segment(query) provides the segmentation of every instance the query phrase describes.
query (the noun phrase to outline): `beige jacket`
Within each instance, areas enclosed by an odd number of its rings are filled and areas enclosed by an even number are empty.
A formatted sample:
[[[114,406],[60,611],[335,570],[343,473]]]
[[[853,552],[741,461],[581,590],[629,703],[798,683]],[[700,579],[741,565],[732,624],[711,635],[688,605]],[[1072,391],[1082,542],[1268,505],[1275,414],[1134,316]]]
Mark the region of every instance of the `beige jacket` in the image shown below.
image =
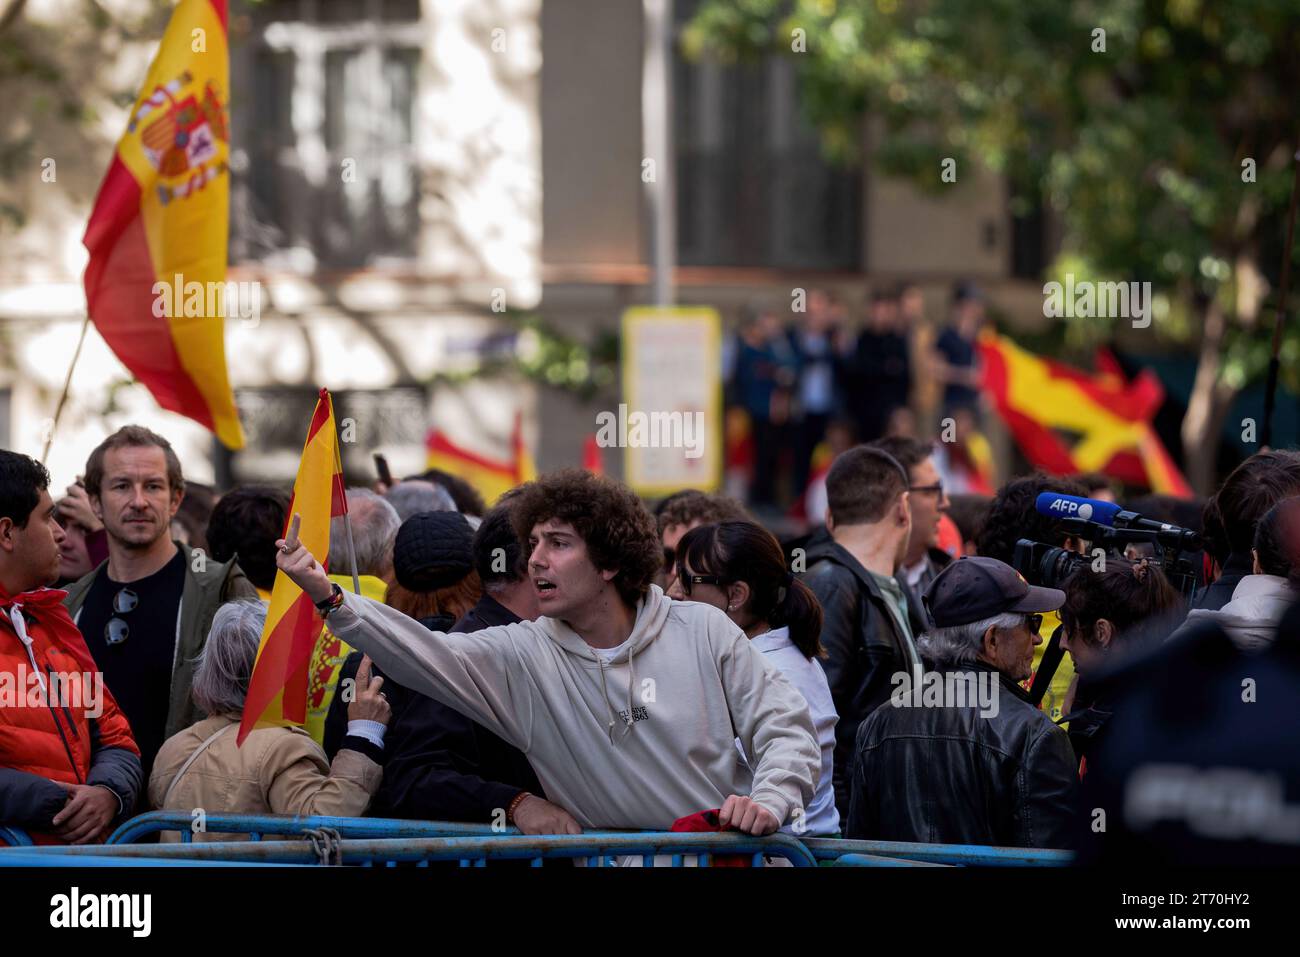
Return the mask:
[[[207,718],[169,738],[159,751],[149,782],[149,803],[157,809],[192,813],[196,808],[208,813],[361,816],[381,784],[382,768],[368,757],[350,749],[339,750],[331,766],[322,750],[307,733],[297,728],[263,728],[252,731],[241,747],[236,747],[239,720],[225,716]],[[200,745],[218,729],[225,729],[185,771],[164,805],[162,801],[178,771]],[[242,840],[243,836],[195,832],[193,841]],[[162,841],[179,841],[177,833],[164,831]]]

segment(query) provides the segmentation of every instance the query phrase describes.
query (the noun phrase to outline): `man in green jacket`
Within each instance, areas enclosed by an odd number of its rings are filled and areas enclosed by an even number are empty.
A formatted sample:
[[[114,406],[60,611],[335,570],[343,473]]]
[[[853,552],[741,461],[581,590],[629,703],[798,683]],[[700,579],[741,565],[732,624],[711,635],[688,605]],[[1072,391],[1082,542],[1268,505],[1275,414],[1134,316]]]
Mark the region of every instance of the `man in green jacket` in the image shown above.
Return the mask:
[[[67,588],[66,604],[104,676],[104,680],[132,726],[146,776],[163,741],[203,717],[190,695],[196,658],[202,649],[218,605],[237,598],[257,598],[256,590],[234,562],[216,563],[200,549],[186,549],[171,539],[170,525],[185,492],[179,459],[166,439],[141,426],[125,426],[103,441],[89,456],[84,481],[92,507],[106,528],[110,558]]]

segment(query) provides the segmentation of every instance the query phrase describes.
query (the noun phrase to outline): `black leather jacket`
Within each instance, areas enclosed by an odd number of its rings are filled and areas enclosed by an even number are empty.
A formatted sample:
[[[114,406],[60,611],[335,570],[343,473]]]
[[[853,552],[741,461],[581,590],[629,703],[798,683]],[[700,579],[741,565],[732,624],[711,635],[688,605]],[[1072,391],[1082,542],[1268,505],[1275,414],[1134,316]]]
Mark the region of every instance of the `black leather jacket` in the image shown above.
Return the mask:
[[[837,807],[843,820],[848,814],[855,743],[859,724],[891,694],[893,673],[909,671],[907,649],[888,603],[868,571],[822,528],[808,540],[806,558],[808,570],[803,579],[815,594],[823,608],[823,624],[820,639],[828,655],[822,662],[838,716],[833,764],[833,780]],[[909,603],[909,619],[914,635],[920,635],[924,629]]]
[[[1070,846],[1076,805],[1077,763],[1066,733],[1026,700],[1025,691],[986,664],[954,666],[950,671],[993,675],[997,683],[996,714],[983,713],[978,705],[955,707],[881,707],[861,725],[846,836],[850,838],[913,842],[1059,848]]]

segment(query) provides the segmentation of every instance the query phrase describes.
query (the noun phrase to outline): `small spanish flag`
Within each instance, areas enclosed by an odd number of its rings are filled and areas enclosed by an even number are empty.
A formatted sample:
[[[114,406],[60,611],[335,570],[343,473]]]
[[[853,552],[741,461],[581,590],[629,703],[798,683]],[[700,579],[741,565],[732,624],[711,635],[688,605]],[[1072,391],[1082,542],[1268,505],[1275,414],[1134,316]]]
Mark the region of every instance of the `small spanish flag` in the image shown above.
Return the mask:
[[[254,726],[305,724],[309,661],[323,626],[311,599],[282,572],[277,571],[266,621],[246,699],[237,744],[241,743]],[[298,535],[303,545],[326,567],[330,543],[330,518],[346,514],[346,501],[332,400],[327,390],[321,388],[302,455],[287,519],[290,523],[295,512],[302,517]]]
[[[427,458],[425,467],[440,469],[465,480],[479,492],[489,506],[504,492],[537,476],[535,464],[524,443],[522,432],[522,414],[516,413],[511,439],[511,457],[509,461],[494,460],[469,451],[454,443],[438,429],[431,429],[426,439]]]
[[[227,448],[238,449],[245,443],[228,377],[224,343],[224,317],[238,312],[239,288],[226,282],[229,211],[229,67],[226,0],[180,0],[174,11],[100,189],[83,241],[91,256],[84,277],[88,315],[114,353],[164,408],[188,417],[209,428]]]

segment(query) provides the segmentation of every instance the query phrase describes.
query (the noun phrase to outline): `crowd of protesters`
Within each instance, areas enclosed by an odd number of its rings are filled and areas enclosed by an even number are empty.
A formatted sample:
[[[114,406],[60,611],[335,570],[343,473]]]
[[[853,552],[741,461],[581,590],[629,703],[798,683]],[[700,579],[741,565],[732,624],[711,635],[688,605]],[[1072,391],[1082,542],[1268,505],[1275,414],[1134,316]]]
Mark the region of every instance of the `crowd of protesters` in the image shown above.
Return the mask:
[[[769,323],[750,330],[737,368],[753,410],[786,408],[765,430],[796,421],[818,440],[844,400],[875,417],[870,441],[841,448],[820,477],[824,506],[808,535],[782,543],[732,498],[686,489],[649,507],[618,481],[577,469],[549,473],[506,494],[490,507],[459,479],[433,470],[380,489],[347,489],[350,535],[333,519],[329,555],[312,555],[296,537],[285,490],[263,484],[195,495],[168,440],[140,426],[122,427],[91,452],[82,477],[55,501],[46,470],[28,456],[0,452],[0,825],[24,828],[37,843],[95,843],[141,810],[381,816],[515,825],[522,833],[579,833],[588,829],[707,829],[913,842],[1076,848],[1090,861],[1143,853],[1172,859],[1208,842],[1227,860],[1297,853],[1295,713],[1300,677],[1300,453],[1267,450],[1246,459],[1199,511],[1153,496],[1143,514],[1203,534],[1191,587],[1148,549],[1110,555],[1033,507],[1041,491],[1114,497],[1104,480],[1033,475],[1008,481],[992,497],[947,494],[935,445],[889,431],[891,402],[905,403],[909,370],[897,316],[908,291],[874,298],[865,342],[845,343],[830,298],[814,293],[803,326],[790,336]],[[308,666],[305,727],[260,726],[236,740],[272,589],[280,574],[305,592],[325,623]],[[955,298],[953,335],[941,338],[948,407],[968,408],[979,293],[963,287]],[[1016,563],[1024,539],[1079,556],[1067,578],[1044,584]],[[836,376],[845,363],[872,363],[870,394],[837,397]],[[1214,782],[1234,767],[1250,802],[1235,804]],[[91,700],[65,701],[77,680]]]
[[[746,499],[759,511],[795,505],[816,523],[826,508],[820,480],[833,455],[852,445],[891,436],[916,437],[921,431],[914,410],[921,384],[933,384],[932,411],[953,420],[955,437],[938,462],[950,476],[950,488],[960,484],[969,440],[980,441],[980,374],[976,343],[985,318],[984,294],[971,282],[956,283],[950,296],[949,321],[933,332],[926,321],[923,295],[916,285],[878,287],[860,304],[861,322],[855,327],[852,304],[822,289],[810,289],[794,324],[784,325],[778,310],[755,308],[728,344],[724,369],[727,402],[735,414],[728,422],[744,423],[744,447]]]

